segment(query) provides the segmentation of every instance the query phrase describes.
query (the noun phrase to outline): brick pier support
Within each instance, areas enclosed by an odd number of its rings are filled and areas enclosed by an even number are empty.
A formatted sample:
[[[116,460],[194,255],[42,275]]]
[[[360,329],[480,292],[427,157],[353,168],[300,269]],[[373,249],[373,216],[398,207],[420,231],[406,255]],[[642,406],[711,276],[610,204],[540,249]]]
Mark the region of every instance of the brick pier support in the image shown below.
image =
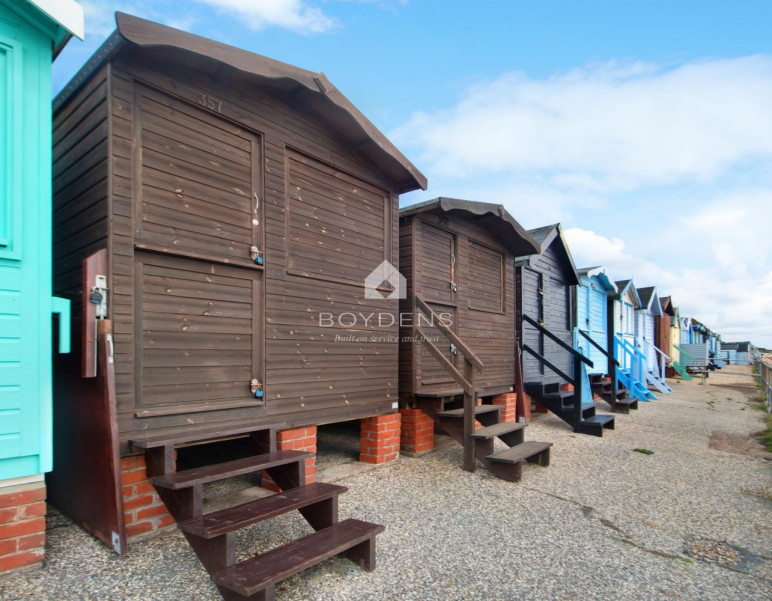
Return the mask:
[[[359,460],[366,463],[381,464],[396,460],[399,455],[401,427],[401,413],[396,413],[363,419],[360,423],[360,453]]]
[[[432,450],[434,446],[434,422],[427,414],[420,409],[417,408],[413,409],[401,409],[401,435],[400,439],[402,452],[410,456],[420,456]]]
[[[44,481],[26,484],[15,485],[0,488],[0,573],[8,572],[22,568],[38,567],[44,558],[46,501],[46,489]]]

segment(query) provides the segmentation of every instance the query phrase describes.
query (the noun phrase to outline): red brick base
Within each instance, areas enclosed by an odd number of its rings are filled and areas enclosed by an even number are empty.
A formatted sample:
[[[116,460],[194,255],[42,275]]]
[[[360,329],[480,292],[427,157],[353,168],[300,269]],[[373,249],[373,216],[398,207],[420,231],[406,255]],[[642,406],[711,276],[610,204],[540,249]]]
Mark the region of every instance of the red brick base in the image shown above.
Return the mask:
[[[40,564],[44,559],[46,499],[46,488],[43,482],[34,483],[0,488],[0,573]]]
[[[366,463],[380,464],[396,460],[399,456],[401,428],[401,413],[384,415],[368,418],[361,420],[360,439],[360,453],[359,460]]]
[[[121,458],[121,474],[127,539],[131,539],[143,535],[150,535],[175,523],[174,519],[169,513],[166,507],[153,486],[147,479],[145,455],[134,455]]]
[[[502,406],[500,413],[500,422],[514,422],[517,420],[516,411],[517,393],[506,393],[493,396],[492,401],[493,404]]]
[[[432,419],[420,409],[401,409],[401,433],[400,440],[402,452],[411,455],[417,456],[428,452],[433,449],[434,443],[434,423]]]
[[[317,426],[312,426],[286,430],[277,432],[277,451],[296,450],[311,452],[315,454],[317,449]],[[306,485],[315,482],[316,464],[316,455],[305,460],[305,477]],[[276,492],[280,491],[279,487],[275,484],[268,474],[264,472],[262,483],[263,487]]]

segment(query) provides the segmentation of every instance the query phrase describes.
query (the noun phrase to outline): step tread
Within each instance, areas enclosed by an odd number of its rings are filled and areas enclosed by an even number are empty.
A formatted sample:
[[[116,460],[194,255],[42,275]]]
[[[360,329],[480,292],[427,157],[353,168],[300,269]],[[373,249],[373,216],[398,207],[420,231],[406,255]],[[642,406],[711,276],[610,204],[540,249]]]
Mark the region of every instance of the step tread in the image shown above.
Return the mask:
[[[574,391],[555,391],[553,392],[543,393],[543,398],[548,399],[552,398],[553,399],[567,398],[575,395]]]
[[[488,456],[487,459],[494,462],[505,463],[519,463],[551,447],[554,444],[550,442],[528,441],[496,454]]]
[[[158,487],[176,490],[261,470],[282,465],[293,463],[313,456],[312,452],[294,451],[278,451],[244,458],[218,464],[210,465],[150,478],[150,482]]]
[[[189,428],[179,432],[165,433],[136,437],[129,440],[129,444],[136,448],[146,449],[185,443],[203,441],[261,431],[273,429],[281,429],[287,426],[283,423],[253,424],[246,424],[242,421],[237,423],[223,424],[213,427],[198,430],[191,432]]]
[[[473,438],[485,440],[521,430],[526,427],[526,423],[510,422],[502,422],[494,425],[476,429],[472,436]]]
[[[439,417],[450,418],[463,418],[464,414],[464,408],[455,409],[439,412],[435,415]],[[479,415],[489,413],[494,411],[498,412],[502,407],[499,405],[475,405],[475,415]]]
[[[589,418],[582,420],[582,423],[597,424],[603,425],[604,424],[614,420],[614,416],[606,414],[597,414]]]
[[[292,542],[286,545],[256,556],[215,573],[212,577],[217,585],[247,597],[259,592],[267,587],[289,578],[368,539],[384,530],[383,526],[354,519],[348,519]]]
[[[313,483],[308,485],[295,488],[277,494],[211,513],[178,523],[179,529],[207,539],[227,533],[334,497],[347,491],[347,487],[328,483]]]
[[[582,411],[584,411],[597,406],[594,402],[590,402],[592,403],[583,403],[581,407]],[[563,407],[563,411],[569,412],[574,410],[574,405],[568,405]]]
[[[619,395],[627,392],[627,388],[618,388],[614,390],[608,389],[607,389],[600,392],[597,394],[609,396]]]
[[[618,399],[614,400],[615,404],[620,405],[630,405],[635,404],[639,401],[637,399],[628,397],[629,398]]]

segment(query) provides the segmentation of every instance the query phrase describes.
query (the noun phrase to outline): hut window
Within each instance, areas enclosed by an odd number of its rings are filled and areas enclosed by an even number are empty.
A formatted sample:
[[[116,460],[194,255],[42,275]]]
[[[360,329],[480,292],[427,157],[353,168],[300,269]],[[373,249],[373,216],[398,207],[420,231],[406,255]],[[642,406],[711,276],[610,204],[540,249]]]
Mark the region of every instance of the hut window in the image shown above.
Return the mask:
[[[287,158],[286,230],[288,255],[287,270],[292,274],[362,286],[365,278],[385,260],[392,260],[391,247],[391,199],[387,192],[331,166],[291,150]]]
[[[469,308],[473,310],[496,312],[502,312],[504,305],[503,295],[504,291],[504,257],[501,252],[494,250],[474,241],[470,241],[469,250]]]

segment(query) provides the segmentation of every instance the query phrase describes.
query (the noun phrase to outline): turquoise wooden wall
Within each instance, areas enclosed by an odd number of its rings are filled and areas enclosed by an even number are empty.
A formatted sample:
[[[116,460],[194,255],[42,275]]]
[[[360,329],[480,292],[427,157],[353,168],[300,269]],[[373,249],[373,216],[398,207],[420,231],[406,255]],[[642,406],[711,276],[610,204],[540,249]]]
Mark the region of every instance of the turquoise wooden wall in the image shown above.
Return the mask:
[[[51,77],[52,45],[59,28],[38,14],[20,12],[24,3],[15,3],[17,10],[13,12],[3,0],[0,4],[0,478],[4,479],[44,473],[52,469],[52,406],[52,308],[62,309],[61,301],[51,299]],[[64,320],[69,324],[69,315],[63,315]]]

